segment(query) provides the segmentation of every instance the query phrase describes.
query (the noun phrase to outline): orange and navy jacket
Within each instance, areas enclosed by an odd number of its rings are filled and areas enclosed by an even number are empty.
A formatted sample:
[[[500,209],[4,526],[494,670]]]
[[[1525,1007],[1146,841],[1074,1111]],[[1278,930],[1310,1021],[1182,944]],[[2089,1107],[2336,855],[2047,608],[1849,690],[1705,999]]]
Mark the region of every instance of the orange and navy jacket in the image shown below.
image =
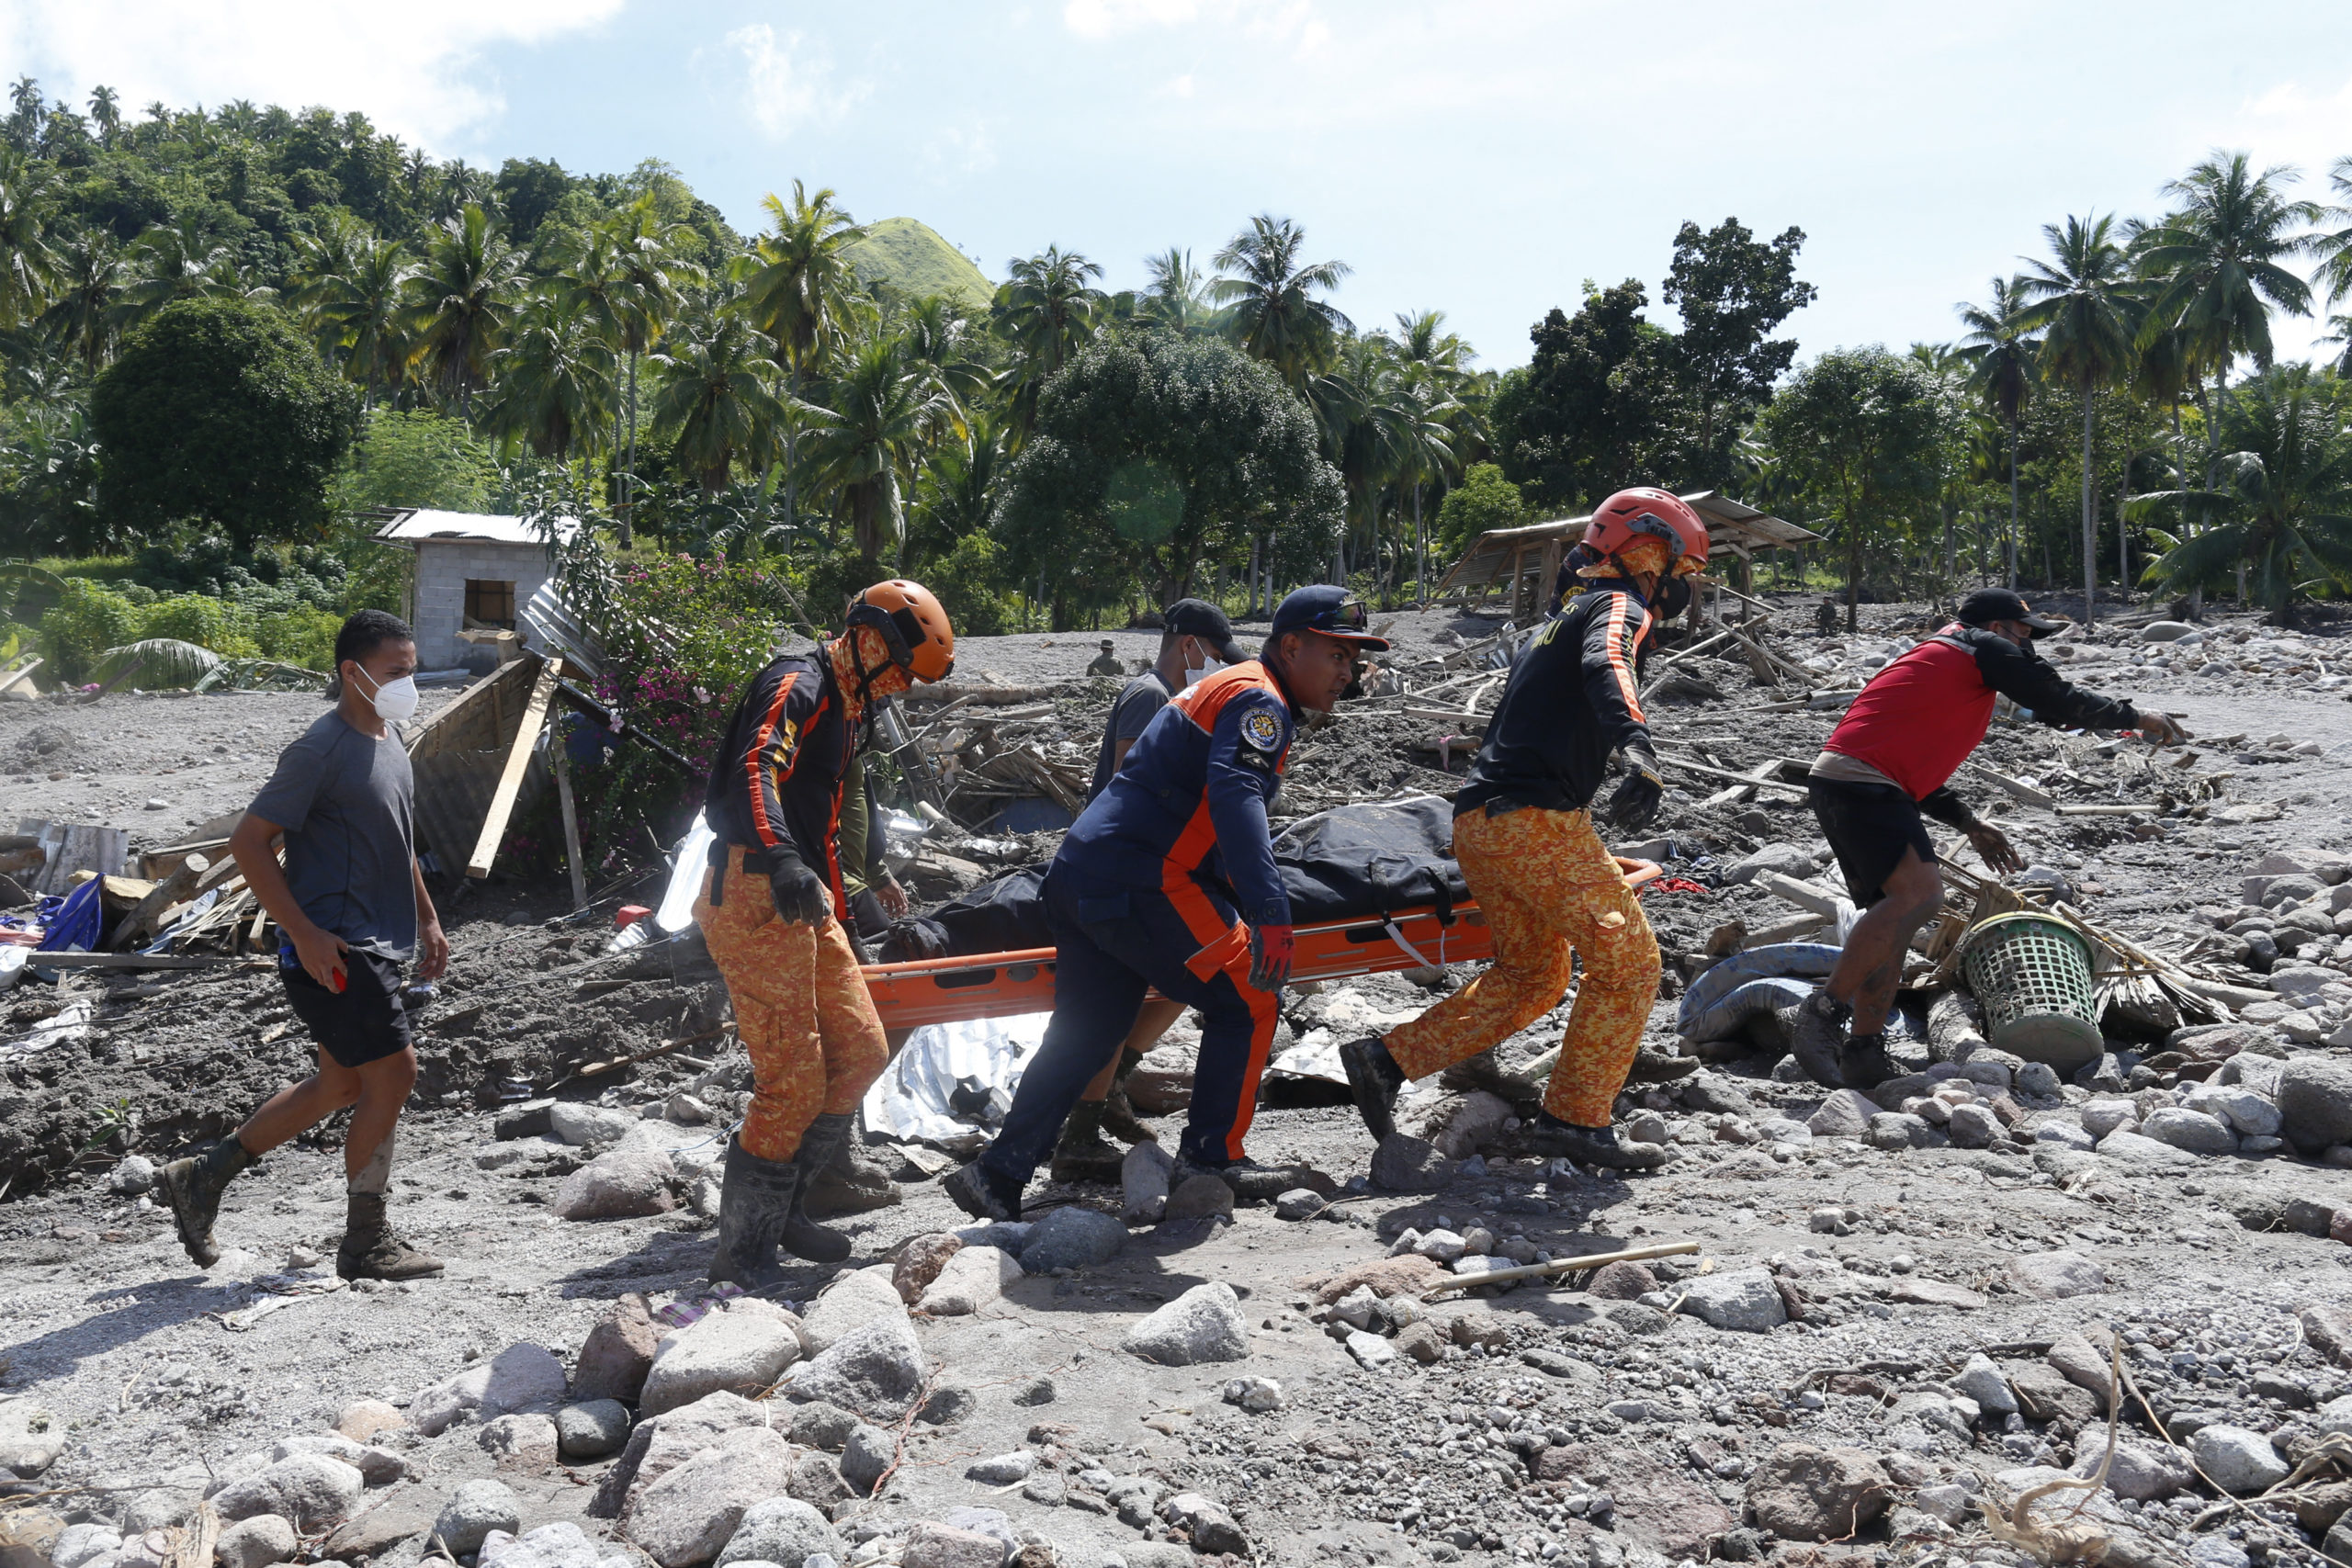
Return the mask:
[[[1273,858],[1266,808],[1277,792],[1295,728],[1290,705],[1273,675],[1257,660],[1218,671],[1177,695],[1147,726],[1107,787],[1090,803],[1063,840],[1056,863],[1091,883],[1172,891],[1188,883],[1221,884],[1233,893],[1241,920],[1252,925],[1290,925],[1289,907]]]
[[[821,649],[813,654],[778,657],[746,685],[717,752],[705,799],[705,819],[720,841],[756,852],[788,842],[803,863],[824,877],[839,909],[846,908],[838,859],[838,810],[855,738],[843,718],[842,699],[830,660]]]
[[[2141,720],[2132,704],[2070,685],[2034,649],[2013,644],[1991,631],[1953,623],[1896,658],[1875,673],[1849,705],[1824,749],[1866,763],[1894,782],[1939,819],[1962,825],[1969,816],[1948,789],[1948,781],[1985,737],[1997,694],[2009,696],[2041,722],[2059,728],[2133,729]]]
[[[1648,746],[1648,730],[1638,695],[1639,663],[1649,644],[1654,621],[1640,591],[1625,579],[1600,579],[1537,630],[1519,651],[1466,782],[1455,798],[1455,815],[1500,800],[1537,808],[1566,811],[1585,809],[1600,786],[1610,754],[1634,741]]]

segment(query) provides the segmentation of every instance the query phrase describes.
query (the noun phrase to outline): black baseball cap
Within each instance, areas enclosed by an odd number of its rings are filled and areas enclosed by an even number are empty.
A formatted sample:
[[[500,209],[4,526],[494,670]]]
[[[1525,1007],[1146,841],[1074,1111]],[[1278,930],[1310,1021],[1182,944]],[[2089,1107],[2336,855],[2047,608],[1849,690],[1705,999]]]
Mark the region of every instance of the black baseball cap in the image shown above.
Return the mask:
[[[1959,605],[1958,619],[1962,625],[1983,628],[1996,622],[2019,622],[2030,627],[2036,637],[2065,629],[2072,623],[2066,618],[2038,615],[2016,592],[2000,588],[1984,588],[1970,592]]]
[[[1310,631],[1356,645],[1367,651],[1384,651],[1391,646],[1385,639],[1371,635],[1366,629],[1368,615],[1363,601],[1351,597],[1345,589],[1336,585],[1319,584],[1300,588],[1288,595],[1275,610],[1270,634],[1274,638],[1292,631]]]
[[[1168,635],[1191,636],[1205,643],[1220,663],[1230,665],[1246,661],[1250,656],[1236,642],[1228,617],[1216,605],[1196,598],[1184,598],[1167,607],[1162,614],[1163,629]]]

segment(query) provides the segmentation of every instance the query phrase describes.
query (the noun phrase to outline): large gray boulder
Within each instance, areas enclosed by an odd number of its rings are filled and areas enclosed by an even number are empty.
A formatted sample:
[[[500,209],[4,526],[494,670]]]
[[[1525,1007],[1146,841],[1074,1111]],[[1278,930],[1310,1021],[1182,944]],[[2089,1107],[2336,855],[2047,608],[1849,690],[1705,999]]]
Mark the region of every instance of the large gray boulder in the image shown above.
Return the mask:
[[[846,1550],[824,1516],[808,1502],[790,1497],[774,1497],[751,1507],[715,1561],[721,1566],[740,1562],[779,1564],[783,1568],[801,1568],[807,1559],[820,1552],[839,1562],[846,1556]]]
[[[1126,1227],[1110,1214],[1072,1204],[1048,1211],[1038,1222],[1020,1257],[1020,1267],[1027,1273],[1046,1273],[1060,1269],[1080,1269],[1105,1263],[1117,1255],[1126,1240]]]
[[[435,1436],[469,1414],[483,1420],[521,1409],[558,1404],[564,1398],[567,1380],[561,1360],[542,1346],[517,1343],[451,1377],[427,1386],[413,1396],[408,1415],[412,1425],[424,1436]]]
[[[1767,1269],[1758,1267],[1701,1277],[1688,1281],[1682,1309],[1718,1329],[1763,1333],[1788,1321],[1785,1303]]]
[[[268,1465],[252,1476],[230,1483],[211,1496],[212,1506],[223,1519],[234,1521],[267,1513],[286,1519],[303,1534],[316,1534],[351,1516],[365,1489],[365,1478],[356,1467],[322,1454],[299,1454]]]
[[[634,1495],[625,1518],[628,1538],[663,1568],[695,1568],[711,1562],[734,1536],[752,1506],[786,1492],[796,1454],[782,1436],[764,1427],[750,1427],[725,1434],[716,1447],[695,1455]]]
[[[637,1424],[620,1458],[607,1469],[587,1510],[592,1517],[612,1518],[623,1514],[630,1497],[735,1429],[770,1424],[770,1407],[725,1392],[709,1394],[693,1404]]]
[[[920,1342],[903,1310],[878,1316],[849,1333],[795,1371],[786,1389],[794,1401],[823,1401],[876,1419],[897,1420],[908,1413],[921,1395],[927,1369]]]
[[[1160,1365],[1190,1365],[1242,1359],[1249,1354],[1247,1324],[1234,1291],[1220,1280],[1193,1287],[1135,1324],[1122,1341],[1123,1349]]]
[[[633,1137],[625,1140],[565,1177],[549,1204],[549,1211],[560,1219],[575,1221],[646,1216],[670,1212],[677,1203],[678,1174],[667,1152]]]
[[[2167,1107],[2152,1111],[2142,1123],[2141,1134],[2145,1137],[2193,1154],[2208,1156],[2234,1154],[2237,1150],[2237,1135],[2232,1128],[2215,1116],[2200,1111],[2178,1107]]]
[[[520,1503],[514,1492],[495,1480],[479,1479],[462,1483],[441,1508],[434,1525],[433,1537],[454,1556],[478,1551],[492,1529],[512,1533],[520,1529]]]
[[[642,1389],[639,1406],[644,1415],[660,1415],[719,1391],[754,1397],[775,1384],[803,1353],[797,1317],[775,1304],[751,1296],[729,1301],[662,1341]]]
[[[2285,1478],[2290,1468],[2264,1434],[2231,1425],[2218,1424],[2199,1427],[2191,1439],[2190,1450],[2199,1469],[2226,1492],[2240,1495],[2263,1491]]]
[[[2281,1120],[2280,1133],[2301,1154],[2314,1157],[2334,1145],[2352,1144],[2352,1061],[2309,1055],[2289,1061],[2279,1073],[2276,1099]]]

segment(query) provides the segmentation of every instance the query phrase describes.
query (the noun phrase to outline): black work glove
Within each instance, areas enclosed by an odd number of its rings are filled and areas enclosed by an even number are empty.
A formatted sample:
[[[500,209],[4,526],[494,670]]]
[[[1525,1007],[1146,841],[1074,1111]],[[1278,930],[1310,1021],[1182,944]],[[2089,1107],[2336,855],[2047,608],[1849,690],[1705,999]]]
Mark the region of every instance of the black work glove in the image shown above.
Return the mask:
[[[1646,743],[1635,742],[1624,747],[1622,753],[1626,775],[1611,795],[1606,813],[1612,825],[1636,830],[1651,821],[1663,796],[1664,784],[1658,763]]]
[[[774,846],[767,852],[770,863],[769,884],[773,903],[780,918],[788,923],[820,925],[831,912],[824,882],[789,846]]]

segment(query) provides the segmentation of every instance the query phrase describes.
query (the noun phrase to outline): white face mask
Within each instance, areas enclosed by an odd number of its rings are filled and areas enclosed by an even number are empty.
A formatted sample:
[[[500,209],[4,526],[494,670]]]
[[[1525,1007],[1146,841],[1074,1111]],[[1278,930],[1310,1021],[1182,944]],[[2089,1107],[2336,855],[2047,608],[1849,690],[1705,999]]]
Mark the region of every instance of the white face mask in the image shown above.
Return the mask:
[[[378,715],[389,723],[397,724],[404,722],[413,715],[419,705],[420,694],[413,676],[403,676],[377,686],[370,702]],[[355,662],[355,667],[364,675],[366,671]],[[376,684],[372,676],[368,676],[369,684]]]
[[[1199,666],[1187,666],[1185,686],[1189,688],[1226,667],[1214,657],[1204,655],[1204,662]]]

